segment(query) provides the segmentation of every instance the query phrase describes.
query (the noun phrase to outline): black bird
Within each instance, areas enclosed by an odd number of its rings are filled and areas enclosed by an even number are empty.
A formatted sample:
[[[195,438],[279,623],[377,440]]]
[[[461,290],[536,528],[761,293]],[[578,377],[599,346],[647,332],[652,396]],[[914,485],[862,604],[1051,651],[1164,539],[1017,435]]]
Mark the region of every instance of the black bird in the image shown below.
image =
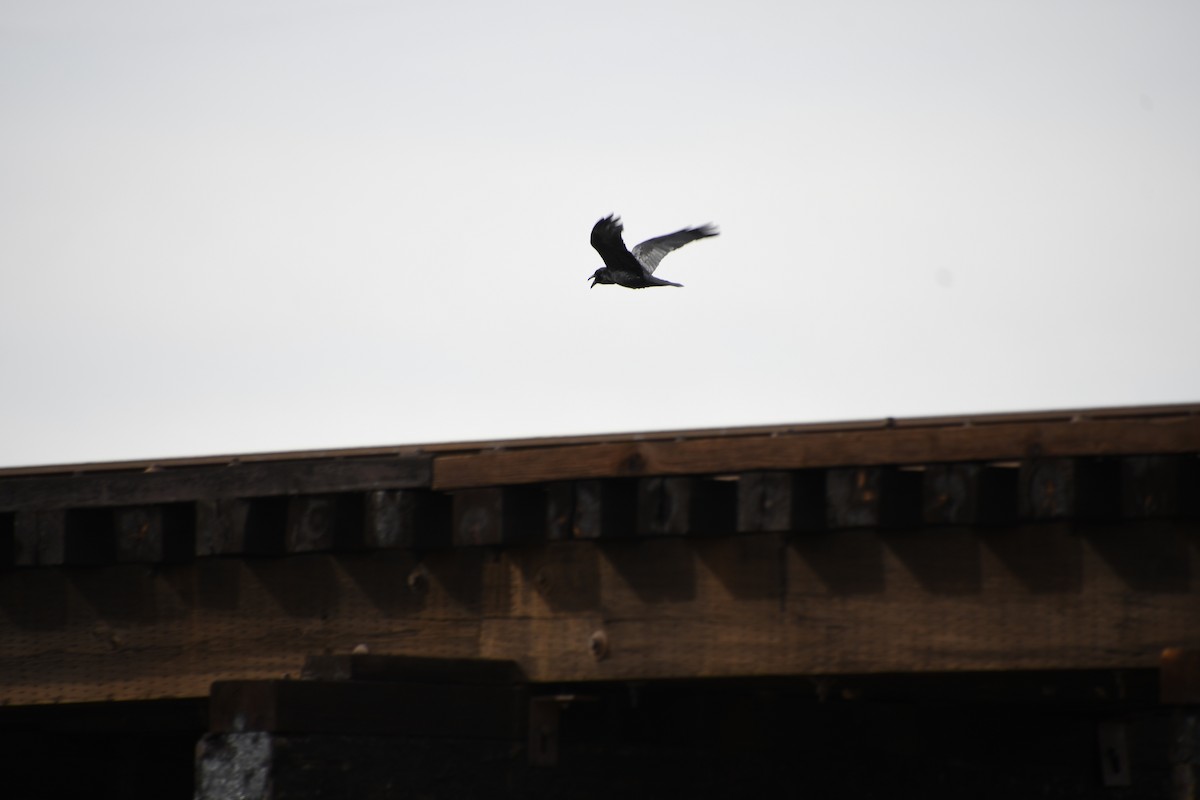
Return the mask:
[[[683,286],[678,284],[655,277],[654,272],[665,255],[695,240],[718,235],[716,227],[710,224],[692,228],[687,228],[642,242],[629,251],[622,239],[623,226],[619,217],[610,214],[596,223],[591,232],[591,244],[599,253],[605,264],[590,277],[592,289],[597,284],[617,284],[634,289],[656,286]]]

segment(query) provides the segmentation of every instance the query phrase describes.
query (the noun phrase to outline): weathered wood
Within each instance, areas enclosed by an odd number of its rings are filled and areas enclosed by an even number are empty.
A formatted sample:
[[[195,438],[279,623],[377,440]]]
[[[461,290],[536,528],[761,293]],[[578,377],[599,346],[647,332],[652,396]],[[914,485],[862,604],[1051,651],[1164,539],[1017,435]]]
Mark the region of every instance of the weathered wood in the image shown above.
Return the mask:
[[[920,523],[922,498],[922,472],[891,468],[859,467],[829,470],[826,479],[827,524],[832,529],[880,526],[897,528],[914,527]]]
[[[449,495],[421,489],[378,490],[369,494],[368,501],[365,540],[367,548],[392,548],[429,549],[452,546],[451,505]]]
[[[738,481],[738,532],[752,532],[813,531],[824,528],[826,521],[825,471],[821,470],[802,470],[796,471],[743,472]]]
[[[340,733],[358,735],[400,735],[453,738],[518,740],[523,737],[527,698],[525,687],[437,683],[298,680],[268,680],[260,681],[222,681],[214,683],[210,697],[210,731],[220,733],[266,732],[277,733]]]
[[[130,473],[96,472],[69,476],[17,477],[0,480],[0,511],[33,508],[143,505],[191,501],[219,497],[251,497],[360,491],[390,488],[410,488],[429,484],[430,469],[428,457],[408,457],[387,459],[307,460],[236,464]]]
[[[459,546],[499,545],[535,541],[545,538],[546,516],[544,492],[535,488],[494,488],[457,491],[453,498],[453,519],[454,543]]]
[[[204,696],[213,680],[274,678],[297,671],[309,653],[347,653],[364,644],[371,653],[514,660],[533,682],[970,670],[1147,668],[1156,666],[1165,644],[1200,650],[1200,553],[1194,548],[1200,522],[1153,520],[1121,525],[1122,542],[1152,544],[1155,557],[1130,565],[1130,550],[1069,524],[1040,523],[1000,529],[943,528],[898,534],[870,527],[796,535],[783,533],[712,537],[653,537],[555,542],[512,548],[299,555],[262,559],[204,558],[157,571],[134,565],[0,571],[0,703],[17,704]],[[600,659],[592,646],[598,632],[608,644]],[[1167,561],[1183,563],[1157,579]]]
[[[817,430],[806,434],[799,428],[783,434],[687,438],[668,441],[632,441],[438,455],[433,464],[433,488],[452,489],[489,485],[544,482],[552,480],[661,475],[714,474],[847,466],[912,465],[956,461],[997,461],[1032,458],[1185,453],[1200,452],[1200,416],[1182,412],[1177,416],[1118,417],[1036,420],[998,418],[986,424],[952,424],[924,427],[899,426],[875,430]]]

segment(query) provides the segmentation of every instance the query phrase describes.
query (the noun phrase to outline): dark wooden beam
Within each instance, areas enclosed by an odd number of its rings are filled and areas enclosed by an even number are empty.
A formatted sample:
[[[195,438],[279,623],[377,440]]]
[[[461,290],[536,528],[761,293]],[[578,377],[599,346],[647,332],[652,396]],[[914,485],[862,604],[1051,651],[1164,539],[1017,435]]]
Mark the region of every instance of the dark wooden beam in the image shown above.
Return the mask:
[[[0,511],[42,507],[122,506],[194,501],[214,497],[244,497],[362,491],[389,488],[409,488],[428,485],[430,474],[430,459],[422,457],[407,458],[288,461],[235,464],[128,473],[97,472],[66,476],[36,476],[0,479]]]
[[[433,467],[433,487],[442,489],[574,479],[736,473],[760,470],[781,470],[851,466],[912,465],[960,461],[998,461],[1033,458],[1188,453],[1200,452],[1200,416],[1182,412],[1179,416],[1115,417],[1006,421],[1001,419],[985,424],[947,423],[925,427],[900,426],[871,430],[823,430],[729,437],[706,437],[702,434],[670,441],[632,441],[502,450],[436,456]]]
[[[536,682],[981,670],[1156,668],[1164,642],[1192,650],[1200,648],[1200,563],[1195,548],[1200,521],[1154,519],[1101,525],[1103,537],[1071,523],[1036,522],[998,529],[949,526],[912,531],[865,527],[806,533],[760,533],[713,537],[665,536],[562,541],[491,549],[464,547],[418,553],[400,550],[292,555],[284,558],[200,558],[162,570],[129,564],[0,570],[0,702],[8,705],[203,696],[214,679],[273,679],[296,670],[309,653],[349,653],[361,645],[378,654],[514,660]]]

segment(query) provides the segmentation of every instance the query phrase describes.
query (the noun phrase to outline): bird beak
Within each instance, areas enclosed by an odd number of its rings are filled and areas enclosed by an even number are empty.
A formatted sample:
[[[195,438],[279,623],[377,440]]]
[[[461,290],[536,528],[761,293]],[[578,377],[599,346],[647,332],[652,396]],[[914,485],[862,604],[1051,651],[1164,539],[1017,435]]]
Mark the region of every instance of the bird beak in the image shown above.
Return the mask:
[[[592,282],[589,288],[594,288],[597,282],[595,278],[591,278]]]

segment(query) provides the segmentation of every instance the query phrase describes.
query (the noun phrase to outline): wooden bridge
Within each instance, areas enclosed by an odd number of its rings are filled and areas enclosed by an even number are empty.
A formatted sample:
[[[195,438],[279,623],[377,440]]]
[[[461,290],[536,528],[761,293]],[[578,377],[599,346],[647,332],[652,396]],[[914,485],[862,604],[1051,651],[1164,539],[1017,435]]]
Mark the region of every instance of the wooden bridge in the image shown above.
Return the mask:
[[[1159,669],[1164,654],[1200,650],[1200,406],[1188,405],[483,442],[0,470],[0,704],[12,706],[207,697],[214,682],[228,682],[213,730],[234,725],[230,705],[286,704],[284,688],[314,656],[351,659],[316,671],[372,669],[365,655],[415,656],[445,664],[508,663],[530,684],[571,685],[679,679]],[[1173,685],[1195,704],[1196,661],[1185,658]]]
[[[313,653],[373,652],[460,658],[512,658],[535,681],[918,671],[1113,668],[1153,666],[1165,646],[1200,647],[1200,559],[1196,517],[1200,485],[1200,406],[1167,407],[691,431],[3,470],[0,482],[0,703],[17,704],[203,696],[218,679],[282,677]]]

